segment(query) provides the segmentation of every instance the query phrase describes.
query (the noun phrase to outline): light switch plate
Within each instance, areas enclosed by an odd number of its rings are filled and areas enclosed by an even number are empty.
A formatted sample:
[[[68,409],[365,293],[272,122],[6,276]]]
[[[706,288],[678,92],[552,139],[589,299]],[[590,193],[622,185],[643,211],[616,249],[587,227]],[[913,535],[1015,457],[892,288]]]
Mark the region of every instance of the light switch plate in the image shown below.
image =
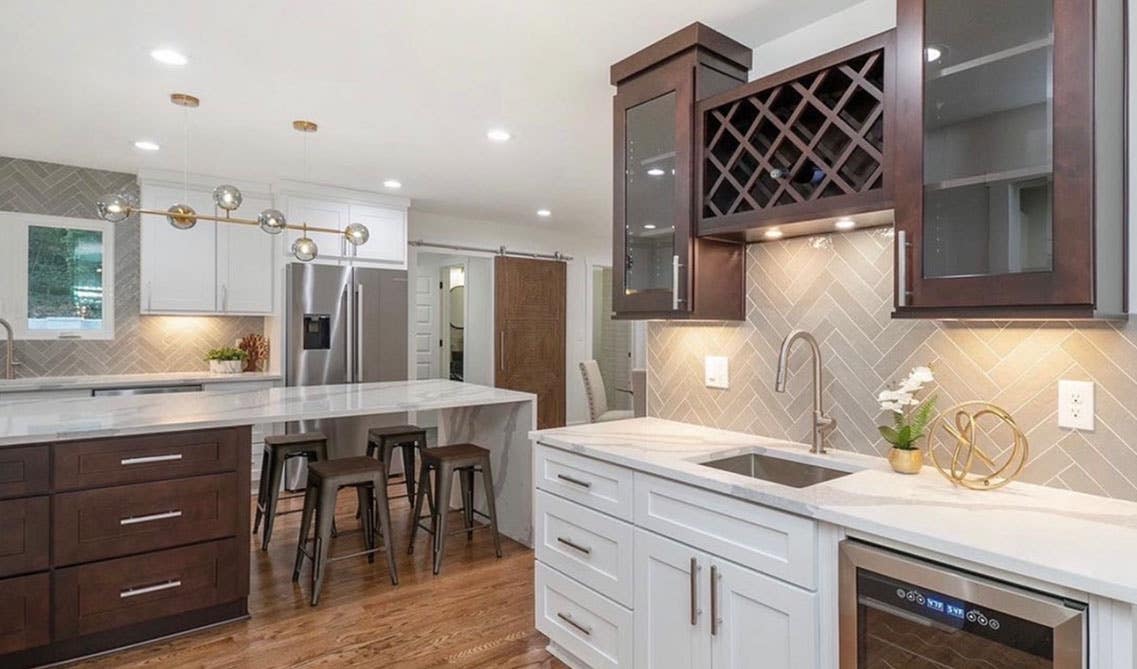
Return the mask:
[[[724,356],[705,356],[705,386],[710,388],[729,389],[729,379],[728,358]]]
[[[1094,431],[1094,382],[1088,381],[1060,380],[1058,388],[1058,427],[1072,429]]]

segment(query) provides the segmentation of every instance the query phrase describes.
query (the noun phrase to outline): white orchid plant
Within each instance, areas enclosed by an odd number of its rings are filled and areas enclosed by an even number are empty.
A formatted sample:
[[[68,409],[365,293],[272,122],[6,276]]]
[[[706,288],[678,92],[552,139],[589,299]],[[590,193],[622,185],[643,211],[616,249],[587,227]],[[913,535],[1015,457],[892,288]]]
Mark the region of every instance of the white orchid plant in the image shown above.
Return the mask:
[[[882,411],[892,413],[893,425],[878,426],[879,431],[883,438],[895,448],[902,450],[915,450],[917,440],[922,436],[929,423],[935,406],[936,396],[932,395],[921,401],[915,397],[926,385],[934,381],[934,375],[929,367],[915,367],[909,374],[895,389],[884,388],[877,397]]]

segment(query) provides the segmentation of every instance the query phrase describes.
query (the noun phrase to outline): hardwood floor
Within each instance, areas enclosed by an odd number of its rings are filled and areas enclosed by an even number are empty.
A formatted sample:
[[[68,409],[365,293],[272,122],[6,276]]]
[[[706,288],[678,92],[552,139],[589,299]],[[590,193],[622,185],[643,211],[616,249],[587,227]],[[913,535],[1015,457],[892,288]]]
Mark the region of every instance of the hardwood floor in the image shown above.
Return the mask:
[[[83,662],[84,667],[201,667],[218,668],[333,667],[356,666],[412,668],[443,667],[565,667],[544,650],[547,640],[533,628],[533,552],[503,537],[503,558],[496,559],[488,530],[477,531],[471,544],[458,534],[449,538],[441,576],[431,574],[428,537],[420,534],[413,557],[405,554],[411,515],[405,499],[392,502],[392,520],[396,527],[399,586],[391,586],[382,553],[372,565],[363,557],[330,563],[318,607],[309,606],[309,568],[306,564],[299,585],[290,581],[300,514],[279,516],[268,553],[258,550],[259,535],[252,537],[250,619]],[[354,518],[355,494],[349,490],[341,491],[336,524],[345,533],[358,527]],[[361,536],[353,533],[334,540],[333,555],[361,549]],[[282,502],[282,508],[300,508],[299,498]]]

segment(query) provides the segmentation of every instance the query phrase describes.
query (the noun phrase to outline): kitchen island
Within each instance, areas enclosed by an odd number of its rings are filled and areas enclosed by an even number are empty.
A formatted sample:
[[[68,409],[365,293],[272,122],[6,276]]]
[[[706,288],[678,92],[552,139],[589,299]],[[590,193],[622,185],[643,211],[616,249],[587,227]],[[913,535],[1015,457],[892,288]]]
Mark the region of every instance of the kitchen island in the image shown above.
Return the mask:
[[[35,666],[100,652],[246,616],[249,581],[250,462],[246,448],[252,424],[438,411],[438,443],[473,442],[491,450],[500,532],[524,544],[531,544],[531,448],[526,434],[535,427],[535,397],[531,394],[443,380],[414,381],[264,389],[255,391],[79,398],[0,404],[0,666]]]

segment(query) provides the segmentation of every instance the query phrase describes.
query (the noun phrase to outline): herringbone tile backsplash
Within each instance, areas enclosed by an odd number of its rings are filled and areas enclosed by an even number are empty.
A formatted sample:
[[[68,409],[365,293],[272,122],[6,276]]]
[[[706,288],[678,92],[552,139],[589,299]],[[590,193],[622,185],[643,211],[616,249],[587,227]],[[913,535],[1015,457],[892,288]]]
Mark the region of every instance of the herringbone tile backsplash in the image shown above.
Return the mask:
[[[233,343],[240,335],[263,332],[263,319],[248,317],[172,317],[140,316],[139,267],[140,241],[137,216],[116,225],[115,244],[115,338],[110,341],[22,341],[16,342],[16,357],[22,364],[17,373],[22,377],[206,370],[209,366],[202,359],[208,349]],[[19,159],[0,157],[0,210],[95,219],[94,203],[101,194],[124,191],[139,196],[135,175]]]
[[[794,328],[806,328],[818,337],[823,352],[825,405],[838,423],[828,442],[834,447],[884,455],[887,446],[875,429],[882,420],[875,398],[882,387],[904,377],[912,366],[931,365],[936,375],[940,409],[971,399],[988,400],[1008,410],[1028,435],[1031,456],[1022,480],[1137,501],[1137,323],[1072,323],[1066,322],[966,323],[892,319],[892,229],[876,229],[748,246],[747,260],[747,322],[736,324],[650,323],[648,337],[649,415],[751,433],[809,442],[812,405],[809,358],[804,346],[793,353],[787,394],[773,392],[778,351],[783,337]],[[1093,380],[1096,385],[1096,429],[1089,433],[1057,428],[1057,384],[1059,379]],[[730,390],[713,390],[702,385],[705,355],[729,355]]]

